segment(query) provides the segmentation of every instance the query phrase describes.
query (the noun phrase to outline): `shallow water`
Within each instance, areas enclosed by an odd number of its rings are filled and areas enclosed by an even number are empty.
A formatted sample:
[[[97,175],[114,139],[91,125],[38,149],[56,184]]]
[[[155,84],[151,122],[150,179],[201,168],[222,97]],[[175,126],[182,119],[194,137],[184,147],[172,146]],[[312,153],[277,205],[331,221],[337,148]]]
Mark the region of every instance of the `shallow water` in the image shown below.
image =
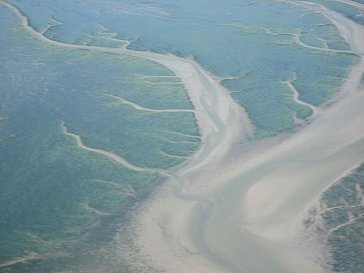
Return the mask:
[[[19,176],[23,182],[13,190],[8,182],[3,201],[24,191],[26,182],[37,180],[39,184],[20,202],[13,198],[14,207],[36,199],[35,208],[47,204],[44,197],[51,191],[60,203],[52,203],[48,212],[42,209],[32,222],[14,222],[16,227],[27,224],[22,237],[12,233],[6,239],[2,268],[18,271],[50,272],[68,269],[91,272],[151,272],[164,269],[170,272],[272,272],[322,272],[309,246],[300,247],[300,220],[307,206],[328,185],[363,160],[362,94],[357,92],[364,64],[357,65],[357,72],[349,73],[362,51],[359,37],[363,30],[340,15],[315,5],[274,2],[230,1],[224,4],[213,0],[207,9],[202,2],[169,3],[165,2],[143,3],[109,1],[100,7],[98,3],[57,1],[37,3],[13,1],[14,7],[4,1],[3,16],[10,25],[3,29],[4,58],[13,80],[7,79],[6,102],[1,113],[4,137],[1,141],[18,137],[21,124],[32,124],[25,135],[30,141],[6,144],[8,181],[17,181],[11,176],[16,164],[23,166]],[[236,155],[247,146],[260,149],[256,139],[303,125],[308,127],[297,130],[281,143],[267,148],[264,152]],[[140,198],[155,181],[157,175],[168,177],[162,187],[136,210],[132,221],[119,227],[121,220],[130,208],[131,200]],[[24,147],[25,162],[36,162],[38,165],[15,163],[15,148]],[[344,82],[340,100],[332,106],[316,107],[325,103],[337,93]],[[44,232],[39,223],[49,229],[57,225],[61,231]],[[44,187],[47,179],[54,182],[48,192]],[[25,179],[30,168],[35,171],[29,180]],[[55,208],[53,218],[47,220],[47,213]],[[45,250],[59,251],[44,256]],[[30,64],[24,68],[23,59],[29,60]],[[66,213],[74,218],[58,218]],[[169,168],[185,161],[179,168]],[[5,215],[15,212],[5,209]],[[77,252],[74,258],[66,255]],[[20,216],[25,211],[19,206]],[[314,113],[312,120],[306,119]]]

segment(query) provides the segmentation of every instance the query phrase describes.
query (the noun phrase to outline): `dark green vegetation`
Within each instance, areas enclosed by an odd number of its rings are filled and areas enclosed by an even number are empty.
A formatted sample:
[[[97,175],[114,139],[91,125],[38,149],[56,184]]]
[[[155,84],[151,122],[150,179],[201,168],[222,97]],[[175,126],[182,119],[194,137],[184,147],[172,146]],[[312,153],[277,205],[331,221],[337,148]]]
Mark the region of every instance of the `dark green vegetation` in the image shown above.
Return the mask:
[[[192,113],[161,113],[140,111],[107,95],[112,94],[147,107],[159,109],[170,108],[192,108],[182,85],[174,78],[172,73],[156,63],[132,57],[81,50],[64,49],[48,45],[35,39],[22,29],[17,18],[4,6],[0,4],[0,98],[0,265],[0,272],[57,272],[61,270],[76,269],[84,264],[86,259],[96,261],[97,251],[110,241],[115,234],[118,224],[124,220],[130,207],[156,184],[159,174],[153,171],[139,172],[131,170],[109,157],[85,150],[77,145],[75,138],[65,133],[61,125],[63,121],[69,132],[81,136],[84,145],[118,154],[136,166],[155,168],[169,168],[184,161],[183,156],[190,156],[199,146],[198,130]],[[35,258],[23,263],[5,266],[5,262],[14,261],[20,258]],[[154,76],[172,76],[167,78],[154,78]],[[163,84],[170,81],[175,84]]]
[[[320,234],[323,238],[329,250],[330,260],[330,265],[335,272],[355,273],[364,272],[364,213],[364,164],[363,164],[350,174],[336,183],[322,194],[320,209],[313,211],[311,217],[307,220],[306,224]]]
[[[283,82],[292,78],[294,72],[298,78],[293,83],[299,92],[301,100],[317,106],[326,102],[338,92],[343,81],[347,76],[348,70],[357,60],[354,55],[324,51],[327,48],[345,50],[349,48],[337,30],[325,17],[298,6],[274,1],[246,1],[236,0],[220,1],[214,0],[209,2],[192,0],[172,2],[168,0],[149,1],[124,0],[126,1],[110,0],[106,4],[102,1],[63,1],[45,0],[38,4],[23,0],[13,1],[30,19],[30,23],[39,31],[46,30],[45,35],[50,38],[71,43],[117,46],[118,41],[109,37],[133,41],[128,48],[139,50],[150,50],[161,53],[170,53],[195,59],[205,68],[223,80],[222,84],[232,91],[232,96],[246,109],[256,128],[256,138],[278,133],[296,126],[296,120],[307,118],[312,112],[308,107],[293,101],[293,91]],[[308,45],[319,47],[319,49],[311,49],[295,43],[295,35],[299,35],[301,41]]]

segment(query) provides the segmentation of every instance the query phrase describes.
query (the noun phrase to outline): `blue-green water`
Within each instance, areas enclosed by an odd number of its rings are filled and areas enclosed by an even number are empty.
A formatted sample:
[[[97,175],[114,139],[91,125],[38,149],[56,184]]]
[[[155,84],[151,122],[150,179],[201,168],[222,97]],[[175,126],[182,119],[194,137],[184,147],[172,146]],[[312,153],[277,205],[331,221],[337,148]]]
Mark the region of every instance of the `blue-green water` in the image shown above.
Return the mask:
[[[292,34],[301,33],[302,39],[306,44],[321,47],[323,40],[331,49],[348,49],[347,45],[333,25],[323,16],[297,6],[269,1],[209,1],[208,6],[205,1],[185,1],[181,3],[166,1],[151,2],[135,1],[111,1],[106,4],[93,1],[81,1],[76,4],[62,1],[42,1],[43,16],[39,16],[38,5],[20,1],[14,2],[22,9],[26,11],[30,18],[30,22],[39,32],[47,28],[47,20],[42,17],[55,19],[63,23],[50,28],[45,33],[46,37],[71,43],[105,45],[107,33],[115,33],[117,38],[133,41],[129,48],[139,50],[150,50],[161,53],[171,53],[187,57],[191,56],[216,76],[227,79],[222,82],[232,92],[233,97],[244,106],[257,129],[256,136],[271,135],[294,127],[295,115],[299,118],[307,118],[311,113],[309,109],[292,101],[292,91],[282,82],[291,78],[294,71],[297,75],[297,79],[294,83],[299,91],[301,99],[314,105],[320,105],[332,97],[348,73],[348,68],[356,62],[356,56],[310,49],[295,44]],[[114,46],[114,40],[109,46]]]
[[[1,263],[34,253],[43,258],[46,253],[59,256],[64,247],[76,248],[93,240],[105,243],[111,235],[110,226],[119,222],[134,200],[139,198],[159,178],[156,172],[135,172],[110,159],[77,147],[75,140],[62,132],[61,121],[65,123],[68,131],[81,136],[83,143],[87,146],[113,152],[123,157],[131,163],[141,167],[168,168],[184,161],[183,156],[190,156],[199,146],[198,132],[193,113],[149,113],[137,110],[112,98],[106,94],[117,95],[150,108],[192,109],[181,83],[173,78],[165,78],[164,83],[170,81],[173,85],[164,84],[147,77],[152,76],[175,76],[172,72],[159,65],[139,58],[80,50],[67,50],[43,44],[24,31],[20,26],[17,18],[1,5],[1,71],[0,152],[1,156],[0,229],[0,259]],[[43,272],[43,264],[38,268],[33,261],[28,267],[19,264],[2,270],[13,272]],[[90,208],[109,214],[100,218]]]
[[[76,49],[67,49],[45,44],[33,37],[22,28],[18,18],[4,6],[0,5],[0,195],[0,264],[35,253],[36,259],[23,263],[0,267],[0,272],[56,272],[70,270],[84,270],[105,260],[100,251],[112,238],[118,225],[123,221],[135,202],[142,199],[159,180],[160,176],[157,172],[136,172],[107,157],[88,151],[77,146],[74,138],[64,133],[61,126],[63,121],[68,132],[79,135],[86,146],[114,153],[121,156],[134,165],[148,168],[167,169],[182,163],[200,147],[199,133],[193,113],[161,113],[140,111],[110,96],[118,96],[147,108],[158,109],[193,109],[183,86],[170,70],[154,62],[131,56]],[[49,38],[67,43],[119,47],[130,41],[129,49],[146,50],[194,58],[204,68],[220,79],[236,101],[245,108],[255,128],[255,138],[274,135],[298,126],[297,119],[306,120],[311,114],[310,108],[294,101],[292,91],[284,82],[292,79],[301,100],[315,106],[323,105],[338,92],[351,67],[359,59],[349,52],[327,52],[325,48],[344,51],[350,48],[326,18],[301,7],[272,1],[159,1],[46,1],[10,1],[28,18],[31,26]],[[116,260],[111,249],[105,262],[109,267],[102,272],[128,272],[127,266]],[[335,3],[335,8],[352,17],[355,9]],[[299,35],[302,42],[317,49],[306,47],[295,42],[295,35]]]

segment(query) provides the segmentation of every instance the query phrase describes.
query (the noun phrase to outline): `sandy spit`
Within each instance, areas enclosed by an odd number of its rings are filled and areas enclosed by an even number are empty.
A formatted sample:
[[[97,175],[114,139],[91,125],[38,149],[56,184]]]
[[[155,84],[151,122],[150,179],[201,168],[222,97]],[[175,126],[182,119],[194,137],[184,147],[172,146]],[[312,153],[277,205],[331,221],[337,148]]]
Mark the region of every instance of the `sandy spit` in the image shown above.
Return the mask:
[[[244,110],[233,101],[229,94],[214,77],[205,71],[194,60],[147,52],[132,51],[125,48],[109,48],[93,46],[67,44],[49,39],[29,26],[28,19],[9,3],[0,0],[0,2],[17,15],[25,29],[38,39],[48,44],[70,49],[83,49],[136,56],[158,62],[173,71],[185,86],[196,111],[196,116],[203,144],[200,150],[183,166],[174,173],[154,196],[140,207],[133,223],[137,259],[133,261],[136,272],[142,273],[143,264],[150,264],[164,272],[183,273],[207,272],[292,273],[320,273],[324,271],[311,255],[309,246],[302,246],[301,233],[301,219],[310,203],[316,200],[321,191],[364,159],[364,91],[360,83],[364,67],[364,59],[354,68],[344,86],[339,100],[330,106],[321,109],[314,120],[305,128],[296,132],[284,141],[256,153],[254,149],[249,153],[231,158],[231,151],[239,149],[238,140],[250,134],[253,129]],[[351,50],[359,55],[364,55],[363,28],[346,18],[321,6],[305,3],[308,7],[323,14],[332,21],[351,46]]]
[[[290,273],[320,273],[328,271],[319,262],[317,249],[304,242],[302,231],[303,215],[324,189],[364,160],[364,91],[359,82],[364,71],[364,61],[362,57],[360,63],[354,67],[335,102],[318,110],[314,120],[306,127],[296,132],[282,142],[266,147],[263,152],[256,143],[257,149],[252,148],[249,153],[237,156],[238,152],[230,153],[231,149],[239,149],[238,145],[227,141],[224,156],[210,161],[208,165],[199,163],[199,155],[190,163],[177,172],[174,178],[166,182],[165,186],[140,208],[135,223],[136,245],[140,251],[140,262],[152,263],[164,272],[183,273],[205,272]],[[307,7],[323,14],[335,25],[357,55],[363,56],[363,27],[322,6],[303,3]],[[215,147],[206,147],[206,158],[213,158]],[[233,153],[234,158],[228,158]],[[222,127],[217,129],[226,130]]]

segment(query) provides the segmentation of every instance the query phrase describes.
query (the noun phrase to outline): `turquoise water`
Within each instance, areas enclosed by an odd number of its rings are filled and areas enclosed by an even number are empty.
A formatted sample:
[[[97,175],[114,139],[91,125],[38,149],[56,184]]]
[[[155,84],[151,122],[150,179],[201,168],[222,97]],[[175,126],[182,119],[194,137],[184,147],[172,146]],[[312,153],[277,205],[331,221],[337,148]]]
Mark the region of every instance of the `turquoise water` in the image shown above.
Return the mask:
[[[114,97],[116,96],[149,109],[193,109],[181,81],[169,70],[154,62],[130,56],[77,49],[66,49],[42,43],[23,30],[18,19],[4,6],[0,4],[0,156],[0,264],[35,253],[37,259],[0,268],[0,272],[54,272],[102,267],[104,272],[129,272],[127,267],[113,249],[105,250],[122,221],[126,221],[133,205],[147,196],[153,186],[160,183],[158,169],[168,169],[182,163],[197,151],[201,144],[194,114],[189,112],[169,113],[140,111]],[[299,93],[299,99],[314,106],[319,106],[330,100],[339,90],[351,67],[359,59],[349,52],[330,52],[324,49],[349,50],[349,46],[325,17],[297,6],[269,1],[185,1],[181,2],[159,1],[47,1],[25,1],[15,0],[10,2],[19,8],[29,19],[29,24],[48,38],[68,43],[120,47],[130,42],[129,49],[146,50],[192,58],[218,78],[237,102],[245,108],[255,128],[255,138],[274,135],[298,126],[312,114],[310,107],[294,101],[292,89],[284,82],[291,81]],[[62,131],[62,121],[70,133],[80,136],[85,146],[119,155],[138,167],[146,168],[146,172],[134,171],[108,157],[78,147],[75,138]],[[344,13],[351,16],[355,11],[351,8],[345,8]],[[296,34],[307,47],[295,42]],[[344,10],[338,3],[337,9]]]
[[[222,83],[233,92],[232,96],[246,109],[256,128],[256,137],[271,135],[297,126],[295,118],[306,119],[311,113],[310,109],[292,101],[292,91],[282,82],[292,78],[292,73],[296,73],[297,79],[294,83],[300,94],[300,99],[316,106],[323,104],[336,94],[340,85],[347,76],[348,68],[358,60],[354,55],[315,50],[295,44],[293,34],[300,33],[302,41],[308,45],[324,48],[325,44],[332,49],[347,50],[348,46],[336,29],[323,16],[297,6],[267,1],[230,1],[209,1],[208,5],[203,1],[185,1],[181,3],[166,1],[151,2],[135,1],[109,1],[105,4],[92,1],[82,1],[75,3],[60,1],[42,1],[43,16],[39,16],[38,5],[19,1],[14,2],[29,15],[31,24],[40,31],[46,29],[47,25],[41,17],[54,18],[62,23],[51,28],[45,32],[47,37],[72,43],[105,45],[105,36],[115,34],[115,38],[133,41],[128,48],[139,50],[150,50],[161,53],[170,53],[187,57],[191,56],[213,74],[223,79]],[[115,39],[109,44],[114,47]]]
[[[0,186],[0,263],[36,253],[39,259],[64,256],[64,249],[95,249],[108,241],[114,235],[111,226],[119,224],[134,202],[140,199],[157,180],[158,172],[138,172],[131,170],[111,159],[78,147],[74,138],[64,133],[61,126],[63,121],[69,132],[81,136],[84,145],[118,154],[136,166],[165,169],[181,163],[199,148],[198,130],[192,113],[164,113],[139,111],[107,95],[112,94],[149,108],[164,109],[192,109],[184,88],[171,71],[155,63],[134,57],[81,50],[69,50],[43,44],[31,36],[20,27],[18,19],[0,4],[1,23],[0,36],[1,43],[0,64],[1,97],[0,106]],[[5,272],[52,272],[59,269],[50,258],[45,261],[39,260],[0,269]],[[173,78],[152,78],[166,75]],[[93,209],[102,212],[101,217]],[[47,269],[48,263],[53,265]]]

